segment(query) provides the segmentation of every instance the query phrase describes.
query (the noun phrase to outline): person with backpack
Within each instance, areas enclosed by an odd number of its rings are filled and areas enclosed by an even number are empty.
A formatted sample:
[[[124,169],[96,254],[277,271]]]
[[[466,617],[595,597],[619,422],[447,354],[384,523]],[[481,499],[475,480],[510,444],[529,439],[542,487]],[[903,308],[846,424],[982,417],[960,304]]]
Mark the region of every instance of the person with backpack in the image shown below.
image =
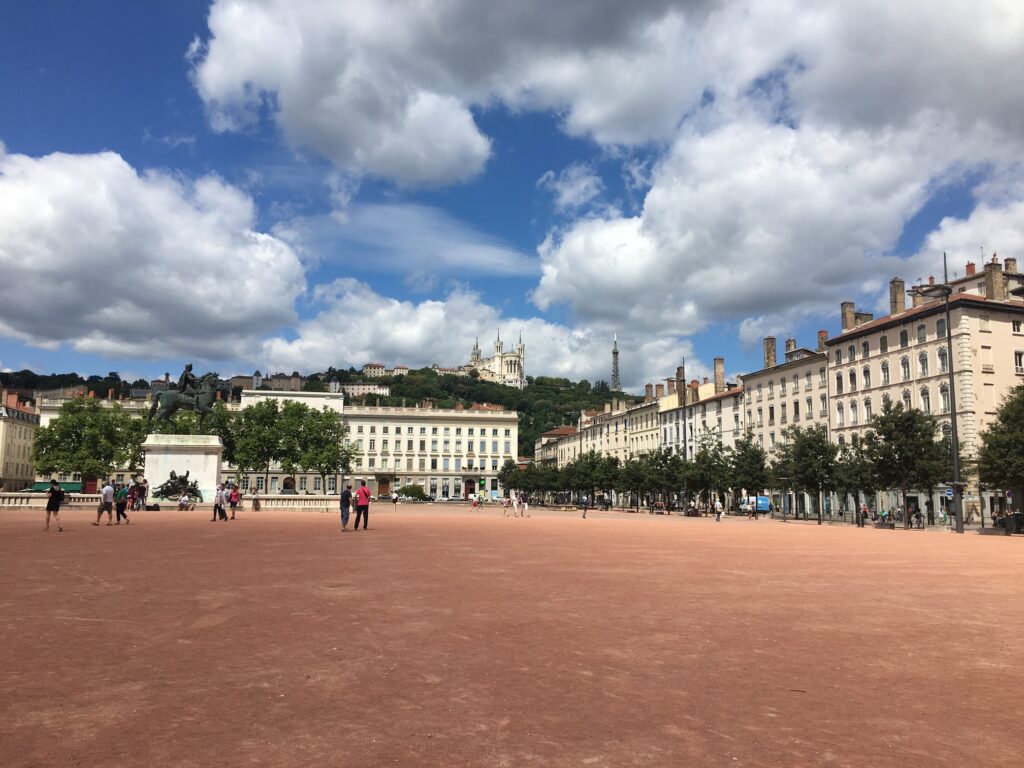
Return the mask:
[[[340,496],[340,517],[342,525],[342,532],[347,532],[351,509],[353,493],[351,484],[347,484]]]
[[[128,506],[128,490],[127,485],[121,484],[115,492],[116,525],[119,525],[123,516],[126,525],[130,523],[126,510]]]
[[[65,497],[65,493],[61,488],[56,479],[52,479],[47,493],[46,518],[45,532],[49,531],[51,514],[53,516],[58,526],[58,532],[62,532],[62,527],[59,515],[59,509]]]

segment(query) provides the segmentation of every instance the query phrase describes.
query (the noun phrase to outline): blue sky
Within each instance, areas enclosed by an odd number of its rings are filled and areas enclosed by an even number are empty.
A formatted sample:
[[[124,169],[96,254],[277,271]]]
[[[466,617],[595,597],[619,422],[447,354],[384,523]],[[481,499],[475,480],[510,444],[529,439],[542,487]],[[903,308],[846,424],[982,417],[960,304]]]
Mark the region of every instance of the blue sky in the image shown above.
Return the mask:
[[[155,376],[194,360],[198,369],[313,371],[368,362],[453,365],[464,362],[475,336],[488,350],[498,329],[508,342],[523,334],[529,374],[609,379],[611,335],[619,334],[624,385],[631,390],[670,374],[684,357],[689,375],[705,375],[720,354],[731,376],[760,366],[760,337],[772,333],[811,346],[820,327],[836,333],[840,300],[884,313],[889,277],[919,278],[938,271],[945,250],[954,270],[983,253],[1021,257],[1024,193],[1018,160],[1024,135],[1024,83],[1017,64],[1024,49],[1024,14],[1013,4],[998,2],[900,5],[827,3],[799,15],[777,3],[589,2],[494,4],[441,0],[413,5],[385,1],[327,4],[303,0],[7,3],[0,20],[0,368]]]

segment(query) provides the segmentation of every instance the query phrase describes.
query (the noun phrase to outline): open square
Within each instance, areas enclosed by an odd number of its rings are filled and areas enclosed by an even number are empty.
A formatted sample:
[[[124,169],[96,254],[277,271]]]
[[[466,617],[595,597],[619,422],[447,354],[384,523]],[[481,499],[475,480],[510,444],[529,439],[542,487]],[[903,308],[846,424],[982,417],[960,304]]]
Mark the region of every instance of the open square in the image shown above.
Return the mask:
[[[80,765],[609,766],[1018,766],[1024,750],[1020,591],[1024,554],[1018,539],[746,521],[615,514],[577,515],[541,511],[529,519],[505,518],[494,508],[479,512],[375,505],[368,531],[341,533],[335,514],[244,512],[236,522],[212,524],[202,513],[136,513],[131,526],[93,528],[87,510],[64,510],[64,533],[43,534],[41,514],[26,510],[1,512],[0,571],[6,588],[0,602],[1,689],[0,760],[4,766]]]

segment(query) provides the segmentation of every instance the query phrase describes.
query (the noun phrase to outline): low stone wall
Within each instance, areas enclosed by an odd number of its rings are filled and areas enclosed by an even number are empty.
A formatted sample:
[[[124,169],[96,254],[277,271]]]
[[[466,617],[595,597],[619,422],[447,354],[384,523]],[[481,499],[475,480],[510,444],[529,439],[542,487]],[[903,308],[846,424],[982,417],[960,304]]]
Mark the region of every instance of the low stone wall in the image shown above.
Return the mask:
[[[335,495],[260,495],[261,510],[333,511],[339,508],[339,497]],[[47,497],[45,493],[0,493],[0,508],[45,508]],[[81,508],[96,509],[100,501],[100,494],[84,494],[68,493],[62,508]],[[177,508],[176,500],[150,500],[149,503],[156,503],[164,510],[173,510]],[[239,508],[244,511],[252,511],[252,500],[250,496],[244,496]],[[197,509],[212,510],[212,499],[196,505]]]

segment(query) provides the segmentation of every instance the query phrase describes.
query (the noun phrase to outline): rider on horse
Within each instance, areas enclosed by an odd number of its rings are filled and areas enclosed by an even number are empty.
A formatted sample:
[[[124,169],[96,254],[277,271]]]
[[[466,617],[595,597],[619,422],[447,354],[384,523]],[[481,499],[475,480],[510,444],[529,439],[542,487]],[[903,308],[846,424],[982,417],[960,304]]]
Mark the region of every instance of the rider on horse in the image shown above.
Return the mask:
[[[191,402],[195,403],[195,395],[198,393],[196,388],[197,380],[192,371],[192,364],[188,363],[185,367],[178,381],[177,389],[181,395],[189,397]]]

